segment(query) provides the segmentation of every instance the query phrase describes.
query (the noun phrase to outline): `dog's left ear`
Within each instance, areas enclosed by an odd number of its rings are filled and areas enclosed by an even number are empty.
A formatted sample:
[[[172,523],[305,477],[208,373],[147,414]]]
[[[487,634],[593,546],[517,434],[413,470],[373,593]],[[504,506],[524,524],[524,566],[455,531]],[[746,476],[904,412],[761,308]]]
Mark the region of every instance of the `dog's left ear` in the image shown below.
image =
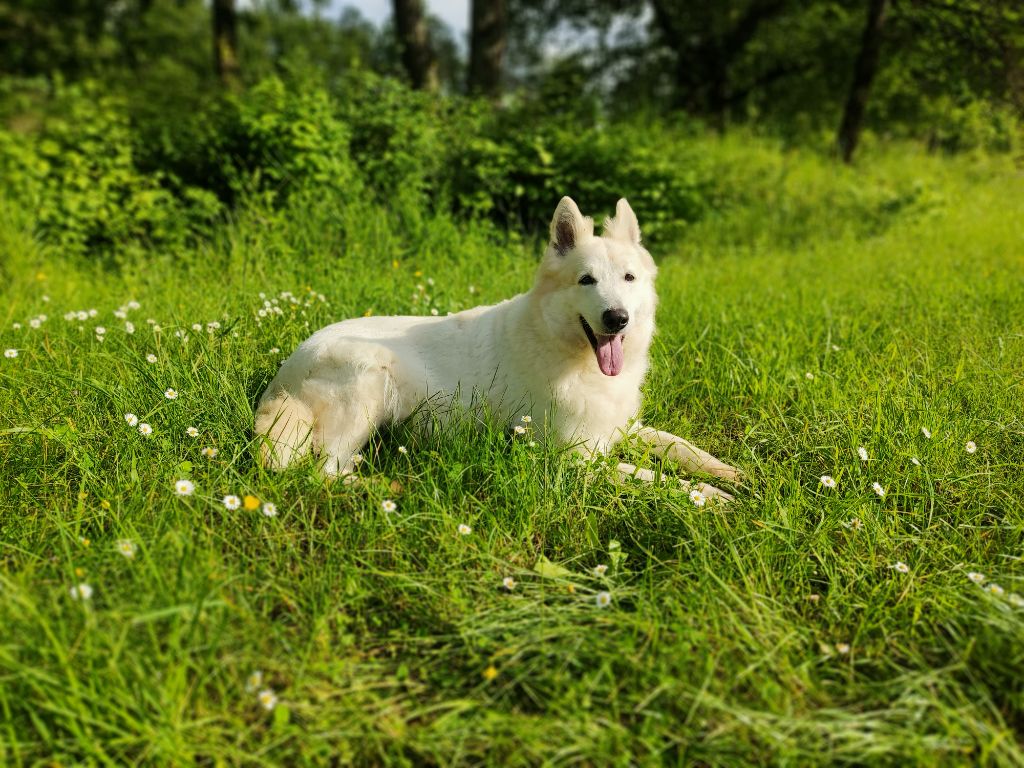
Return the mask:
[[[635,245],[639,245],[641,241],[641,235],[638,220],[633,210],[625,198],[620,198],[617,203],[614,218],[606,219],[604,223],[604,234],[613,238],[627,241]]]

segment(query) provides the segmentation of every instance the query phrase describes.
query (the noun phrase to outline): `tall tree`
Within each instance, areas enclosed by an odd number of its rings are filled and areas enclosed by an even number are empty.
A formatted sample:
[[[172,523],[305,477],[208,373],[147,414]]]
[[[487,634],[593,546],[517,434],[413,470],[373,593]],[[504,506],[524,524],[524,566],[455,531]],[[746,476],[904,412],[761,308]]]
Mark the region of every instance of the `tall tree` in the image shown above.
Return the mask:
[[[486,96],[496,100],[501,94],[505,51],[507,46],[508,25],[506,0],[472,0],[471,19],[470,56],[468,78],[468,90],[472,93]]]
[[[401,51],[402,61],[414,88],[422,90],[433,91],[438,90],[439,80],[436,58],[431,47],[427,21],[423,0],[394,0],[393,7],[396,33]]]
[[[837,144],[840,155],[845,163],[850,163],[859,140],[868,101],[871,85],[878,70],[885,21],[889,6],[889,0],[869,0],[868,15],[862,38],[861,46],[855,64],[852,82],[837,136]]]
[[[223,85],[232,89],[240,88],[240,62],[238,54],[237,15],[235,0],[212,0],[212,16],[215,71]]]

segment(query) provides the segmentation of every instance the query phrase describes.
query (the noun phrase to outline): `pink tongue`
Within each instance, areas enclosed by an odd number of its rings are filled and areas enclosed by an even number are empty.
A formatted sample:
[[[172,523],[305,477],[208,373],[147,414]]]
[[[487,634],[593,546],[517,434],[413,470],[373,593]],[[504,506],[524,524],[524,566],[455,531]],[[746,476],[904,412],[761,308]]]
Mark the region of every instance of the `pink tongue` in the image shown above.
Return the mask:
[[[605,336],[597,335],[596,356],[600,369],[605,375],[612,376],[618,375],[622,371],[624,358],[621,335]]]

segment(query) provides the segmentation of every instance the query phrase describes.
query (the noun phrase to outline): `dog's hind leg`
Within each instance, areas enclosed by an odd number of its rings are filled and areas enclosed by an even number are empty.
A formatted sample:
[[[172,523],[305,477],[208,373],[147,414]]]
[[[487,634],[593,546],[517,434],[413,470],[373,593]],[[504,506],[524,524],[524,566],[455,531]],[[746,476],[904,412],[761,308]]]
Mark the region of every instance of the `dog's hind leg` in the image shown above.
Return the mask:
[[[673,479],[663,474],[657,473],[649,469],[641,468],[629,463],[621,462],[616,466],[616,474],[621,479],[635,478],[649,484],[658,483],[666,484],[671,483]],[[733,501],[733,496],[726,492],[713,486],[703,483],[694,483],[684,480],[677,480],[679,486],[685,491],[698,490],[708,499],[718,499],[724,502]]]
[[[259,451],[262,463],[269,468],[282,469],[288,465],[296,458],[308,452],[310,446],[314,420],[313,413],[307,404],[281,389],[275,396],[263,400],[258,407],[255,417],[255,433],[262,438]]]
[[[640,440],[650,445],[654,452],[661,456],[675,461],[688,472],[703,472],[735,482],[742,481],[742,471],[725,463],[682,438],[672,434],[641,425],[634,433]]]

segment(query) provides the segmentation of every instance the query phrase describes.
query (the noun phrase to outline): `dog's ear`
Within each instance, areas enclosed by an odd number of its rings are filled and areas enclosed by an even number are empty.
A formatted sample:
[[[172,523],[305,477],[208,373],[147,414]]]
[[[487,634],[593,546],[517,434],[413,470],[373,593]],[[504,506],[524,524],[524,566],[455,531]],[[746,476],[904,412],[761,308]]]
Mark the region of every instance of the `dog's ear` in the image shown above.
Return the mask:
[[[575,202],[569,197],[565,195],[560,201],[553,216],[550,227],[550,237],[551,243],[559,255],[563,255],[575,247],[585,238],[593,235],[593,221],[588,217],[584,217]]]
[[[604,221],[604,235],[626,241],[638,246],[641,241],[641,234],[637,218],[631,207],[625,198],[621,198],[617,201],[615,216]]]

